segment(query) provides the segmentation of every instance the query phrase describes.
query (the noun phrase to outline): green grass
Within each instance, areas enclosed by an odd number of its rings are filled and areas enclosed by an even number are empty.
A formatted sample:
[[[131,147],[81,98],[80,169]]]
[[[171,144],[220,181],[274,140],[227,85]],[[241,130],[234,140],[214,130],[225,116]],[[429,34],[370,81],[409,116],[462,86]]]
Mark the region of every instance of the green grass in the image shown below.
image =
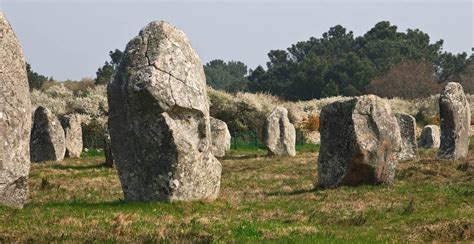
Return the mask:
[[[297,243],[332,242],[354,242],[359,243],[397,241],[450,241],[473,240],[474,218],[474,154],[467,160],[456,162],[433,160],[435,151],[423,150],[420,162],[403,162],[398,165],[396,183],[392,186],[376,186],[344,187],[329,190],[315,189],[312,184],[316,179],[317,145],[299,146],[297,158],[267,157],[265,150],[248,147],[233,151],[222,160],[223,169],[220,198],[213,202],[156,202],[150,203],[124,202],[120,186],[115,169],[103,167],[104,158],[101,154],[89,151],[82,159],[68,159],[61,163],[52,162],[32,165],[29,183],[30,196],[24,209],[18,211],[0,206],[0,242],[48,242],[65,241],[98,242],[116,241],[125,242],[191,241],[195,242],[226,241],[248,242],[273,241]]]
[[[268,153],[267,149],[262,145],[256,146],[253,144],[242,144],[237,147],[237,149],[233,147],[231,147],[231,152],[230,150],[229,155],[261,155],[259,156],[267,155]],[[296,151],[299,153],[315,153],[319,152],[320,145],[305,143],[307,144],[297,144],[296,147]]]

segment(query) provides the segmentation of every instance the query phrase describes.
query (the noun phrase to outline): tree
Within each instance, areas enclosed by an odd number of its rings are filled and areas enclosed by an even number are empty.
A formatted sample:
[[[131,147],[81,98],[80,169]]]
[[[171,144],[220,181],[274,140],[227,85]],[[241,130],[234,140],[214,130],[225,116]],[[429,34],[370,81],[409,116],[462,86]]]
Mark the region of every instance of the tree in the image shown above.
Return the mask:
[[[450,53],[444,52],[446,53],[441,54],[438,61],[438,68],[437,70],[440,83],[441,82],[456,81],[460,81],[462,73],[465,71],[470,61],[467,57],[467,53],[463,53],[455,55]]]
[[[326,84],[322,91],[322,95],[325,97],[339,96],[339,88],[335,82],[334,81],[330,81],[330,82]]]
[[[439,93],[443,87],[437,82],[437,80],[434,66],[430,63],[425,61],[406,61],[392,67],[388,73],[375,78],[367,88],[367,92],[383,97],[392,98],[396,97],[406,99],[414,99],[428,96]]]
[[[106,61],[104,65],[100,68],[98,70],[96,73],[96,75],[95,84],[98,85],[108,84],[110,82],[111,78],[115,71],[115,69],[113,65],[107,61]]]
[[[114,50],[116,51],[110,51],[109,54],[111,61],[106,61],[104,65],[97,70],[96,75],[95,83],[96,85],[107,84],[110,82],[111,78],[115,72],[116,69],[123,55],[123,52],[117,49]]]
[[[28,80],[30,91],[34,89],[36,89],[38,90],[42,88],[44,83],[47,81],[48,81],[48,77],[41,75],[33,71],[30,64],[28,63],[26,63],[26,68]]]
[[[474,94],[474,54],[472,55],[471,55],[467,62],[466,67],[462,73],[461,73],[459,82],[462,85],[465,92],[470,94]]]
[[[247,90],[247,80],[246,76],[248,72],[247,66],[243,63],[238,61],[231,61],[227,62],[217,59],[219,60],[213,60],[204,65],[204,69],[208,85],[215,89],[233,93]]]
[[[114,65],[114,67],[117,67],[120,62],[121,59],[123,55],[123,52],[118,49],[115,49],[115,51],[109,51],[109,57],[110,55],[112,65]]]
[[[284,50],[271,50],[268,54],[269,59],[266,70],[259,66],[249,76],[249,90],[256,92],[267,92],[291,100],[306,100],[336,95],[355,96],[367,93],[367,86],[377,77],[382,77],[394,67],[404,62],[426,62],[434,68],[441,81],[445,81],[459,78],[466,66],[466,54],[453,55],[449,53],[442,53],[443,39],[432,43],[428,34],[416,29],[409,29],[405,32],[400,32],[396,26],[387,21],[383,21],[378,23],[362,36],[354,37],[353,31],[348,31],[342,26],[338,25],[331,28],[319,38],[313,37],[306,41],[299,42]],[[437,76],[432,79],[438,80]]]

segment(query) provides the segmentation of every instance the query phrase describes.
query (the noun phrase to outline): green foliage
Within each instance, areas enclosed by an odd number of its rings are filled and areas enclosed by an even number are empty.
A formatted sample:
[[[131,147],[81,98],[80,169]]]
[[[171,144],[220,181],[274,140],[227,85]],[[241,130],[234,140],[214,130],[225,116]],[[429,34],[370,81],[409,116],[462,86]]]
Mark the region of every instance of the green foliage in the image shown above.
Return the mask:
[[[45,82],[48,81],[48,77],[41,75],[36,72],[33,71],[30,64],[28,63],[26,63],[26,68],[29,86],[31,91],[32,90],[35,89],[40,90]]]
[[[268,55],[269,59],[266,72],[262,67],[258,67],[249,75],[249,90],[253,92],[267,92],[291,100],[307,100],[338,95],[353,96],[367,93],[366,88],[373,79],[386,73],[394,66],[404,61],[410,60],[427,62],[435,66],[440,81],[458,78],[465,68],[467,62],[465,53],[456,55],[441,52],[443,43],[442,39],[431,44],[429,35],[417,29],[409,29],[405,32],[399,32],[397,27],[386,20],[378,23],[370,30],[362,36],[355,38],[352,32],[339,25],[333,27],[320,38],[311,38],[307,41],[303,41],[293,45],[286,50],[271,50]]]
[[[105,85],[109,83],[113,74],[115,73],[115,70],[119,63],[123,55],[123,52],[117,49],[114,50],[116,51],[110,51],[109,54],[111,61],[106,61],[104,65],[97,70],[96,75],[95,84],[98,85]]]
[[[243,63],[238,61],[232,61],[226,62],[220,59],[211,61],[204,66],[204,70],[205,72],[208,85],[215,89],[233,93],[247,90],[247,80],[246,76],[248,72],[247,66]]]
[[[115,71],[114,66],[107,61],[106,61],[104,65],[105,66],[100,67],[96,73],[97,77],[96,76],[95,83],[97,85],[102,85],[107,84],[109,83],[111,78]]]
[[[466,93],[474,94],[474,54],[472,55],[471,55],[467,62],[466,67],[462,73],[459,81],[462,85]]]
[[[467,57],[467,53],[463,53],[455,55],[450,53],[444,52],[446,53],[441,54],[438,62],[439,66],[438,71],[439,80],[443,82],[454,81],[460,81],[462,73],[465,71],[470,61]]]
[[[337,84],[333,81],[330,81],[330,82],[326,84],[322,91],[322,96],[325,97],[329,97],[338,96],[339,94],[339,88]]]

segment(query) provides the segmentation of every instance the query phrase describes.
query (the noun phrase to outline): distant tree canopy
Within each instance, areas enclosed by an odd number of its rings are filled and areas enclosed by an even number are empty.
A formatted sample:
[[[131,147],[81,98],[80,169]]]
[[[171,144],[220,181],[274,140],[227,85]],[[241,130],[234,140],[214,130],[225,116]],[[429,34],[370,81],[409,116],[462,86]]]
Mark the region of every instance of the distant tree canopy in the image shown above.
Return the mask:
[[[110,51],[109,54],[111,61],[106,61],[104,65],[100,68],[97,70],[96,75],[95,84],[98,85],[108,84],[111,78],[114,73],[116,68],[120,61],[123,55],[123,52],[117,49],[114,50],[116,51]]]
[[[467,66],[466,53],[455,55],[442,51],[443,40],[430,44],[429,35],[417,29],[413,30],[409,29],[405,32],[398,32],[397,27],[386,21],[378,23],[370,30],[362,36],[355,38],[352,32],[339,25],[333,27],[320,38],[311,38],[293,45],[286,50],[271,50],[268,55],[267,70],[260,66],[253,70],[248,78],[248,89],[252,92],[267,92],[291,100],[306,100],[338,95],[353,96],[367,93],[367,87],[375,77],[379,77],[390,71],[394,66],[406,61],[427,63],[432,65],[438,81],[442,82],[458,78]]]
[[[47,81],[48,81],[48,77],[41,75],[36,72],[33,71],[30,64],[28,63],[26,63],[26,68],[29,86],[30,90],[36,89],[38,90],[42,88],[44,83]]]
[[[204,65],[204,69],[208,85],[215,89],[229,92],[233,93],[247,90],[247,80],[246,76],[248,72],[248,68],[244,63],[237,61],[232,61],[226,62],[220,59],[211,61]]]
[[[460,76],[460,80],[459,81],[462,85],[466,93],[474,94],[474,54],[472,55],[471,55],[466,65],[466,67],[463,71]]]

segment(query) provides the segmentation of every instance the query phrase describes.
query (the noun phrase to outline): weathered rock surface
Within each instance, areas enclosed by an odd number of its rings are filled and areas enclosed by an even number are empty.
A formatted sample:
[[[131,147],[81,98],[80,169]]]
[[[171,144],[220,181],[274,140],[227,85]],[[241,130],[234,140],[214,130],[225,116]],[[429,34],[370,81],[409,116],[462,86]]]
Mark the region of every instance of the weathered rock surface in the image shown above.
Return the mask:
[[[435,125],[428,125],[423,128],[419,140],[419,147],[424,148],[439,148],[440,146],[440,130],[439,126]]]
[[[401,138],[399,126],[390,106],[379,97],[372,95],[368,95],[346,101],[336,102],[323,107],[320,116],[321,125],[320,129],[321,135],[321,145],[318,166],[318,183],[321,188],[333,188],[341,185],[378,184],[382,183],[387,184],[393,183],[397,160],[397,155],[400,149]]]
[[[408,114],[400,113],[395,114],[400,129],[401,141],[401,148],[398,154],[398,160],[418,160],[419,158],[418,149],[416,139],[416,121],[414,117]]]
[[[211,117],[210,120],[211,131],[212,137],[212,151],[215,156],[220,157],[224,157],[227,151],[229,151],[231,146],[231,135],[228,128],[226,123],[223,121]]]
[[[221,164],[212,153],[212,145],[209,110],[205,75],[201,62],[184,33],[166,22],[152,22],[128,43],[124,55],[113,80],[108,86],[109,114],[109,129],[112,141],[112,150],[126,201],[181,200],[217,199],[220,190]]]
[[[54,114],[48,109],[40,106],[35,110],[33,128],[31,132],[31,140],[30,144],[31,152],[31,161],[35,162],[50,161],[62,161],[64,158],[66,150],[66,143],[65,134],[60,122]]]
[[[83,141],[82,134],[81,119],[78,114],[69,114],[61,117],[61,124],[65,132],[66,152],[65,156],[72,158],[79,158],[82,152],[83,148]]]
[[[30,165],[30,147],[29,147],[31,127],[31,111],[30,96],[27,78],[25,63],[21,47],[10,25],[0,11],[0,204],[15,208],[22,208],[26,200],[28,192],[28,180]]]
[[[105,158],[106,160],[105,165],[108,167],[113,167],[115,164],[112,149],[112,144],[110,134],[108,129],[107,128],[104,134],[104,148]]]
[[[296,154],[295,146],[296,142],[296,133],[294,125],[290,123],[288,117],[288,113],[286,109],[282,107],[276,107],[268,117],[267,117],[265,125],[263,140],[269,151],[270,155],[289,156],[295,156]]]
[[[469,137],[471,114],[469,101],[467,99],[462,86],[458,83],[450,82],[445,87],[440,96],[439,104],[441,127],[441,139],[440,148],[437,155],[438,159],[443,159],[456,160],[466,158],[468,153],[470,137]]]

